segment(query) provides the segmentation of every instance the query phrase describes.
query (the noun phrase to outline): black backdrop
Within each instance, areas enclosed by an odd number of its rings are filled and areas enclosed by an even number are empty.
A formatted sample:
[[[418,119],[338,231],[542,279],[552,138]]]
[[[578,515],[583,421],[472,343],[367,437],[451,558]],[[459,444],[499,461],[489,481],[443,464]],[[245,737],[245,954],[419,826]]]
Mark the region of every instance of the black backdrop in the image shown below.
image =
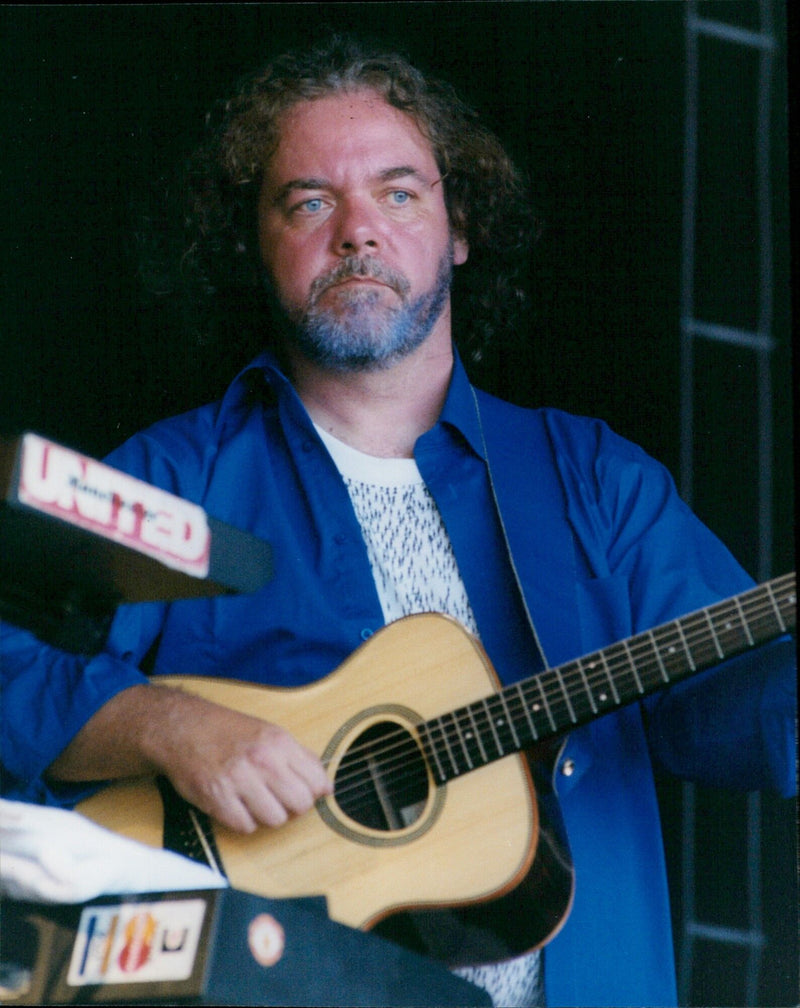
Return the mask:
[[[516,400],[547,403],[606,417],[667,461],[674,462],[677,424],[677,316],[682,163],[683,27],[680,3],[458,3],[88,6],[4,8],[5,82],[4,170],[8,187],[5,208],[10,216],[4,334],[9,344],[3,363],[13,391],[3,405],[3,425],[20,422],[66,438],[88,451],[103,451],[148,420],[193,400],[175,335],[164,331],[159,313],[141,305],[131,241],[137,192],[191,147],[209,104],[267,53],[318,35],[325,24],[365,29],[405,48],[414,59],[449,76],[488,117],[509,147],[534,176],[537,209],[545,225],[534,264],[537,331],[510,337],[504,356],[517,364],[489,378]]]
[[[542,233],[531,267],[534,312],[530,331],[511,334],[481,378],[484,386],[526,405],[543,403],[602,417],[677,471],[679,452],[679,299],[684,87],[684,1],[540,3],[387,3],[27,6],[1,8],[3,216],[0,372],[0,434],[32,429],[98,457],[148,422],[191,406],[216,389],[198,378],[195,353],[175,330],[175,314],[142,295],[136,258],[137,209],[151,181],[183,158],[199,135],[204,112],[240,75],[274,52],[316,37],[327,27],[361,29],[405,50],[418,64],[450,78],[487,117],[520,163],[531,172]],[[793,565],[788,260],[785,220],[787,188],[782,62],[778,61],[775,164],[777,232],[776,336],[776,573]],[[747,564],[754,532],[722,517],[715,526]],[[725,516],[735,506],[736,452],[730,453],[713,513]],[[716,0],[714,15],[735,7],[737,19],[757,28],[756,3]],[[779,961],[766,1003],[779,1003],[794,973]],[[722,292],[725,302],[745,316],[747,293],[732,286]],[[221,389],[237,362],[222,360],[214,378]],[[778,811],[778,827],[785,836],[787,818]],[[719,102],[738,100],[723,88]],[[779,900],[775,914],[793,913]]]

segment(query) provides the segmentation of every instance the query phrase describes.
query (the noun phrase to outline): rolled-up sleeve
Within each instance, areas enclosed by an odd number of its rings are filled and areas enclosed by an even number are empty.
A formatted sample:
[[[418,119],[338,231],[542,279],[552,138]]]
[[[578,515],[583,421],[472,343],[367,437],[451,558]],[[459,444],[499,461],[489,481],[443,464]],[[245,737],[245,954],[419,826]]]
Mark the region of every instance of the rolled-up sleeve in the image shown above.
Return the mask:
[[[147,604],[122,607],[117,611],[103,651],[93,656],[74,654],[46,645],[30,632],[5,623],[1,623],[0,680],[2,687],[1,749],[3,774],[2,787],[5,796],[14,799],[70,806],[86,792],[86,787],[48,782],[44,776],[46,769],[90,718],[106,703],[125,688],[148,681],[138,664],[157,635],[161,606]]]

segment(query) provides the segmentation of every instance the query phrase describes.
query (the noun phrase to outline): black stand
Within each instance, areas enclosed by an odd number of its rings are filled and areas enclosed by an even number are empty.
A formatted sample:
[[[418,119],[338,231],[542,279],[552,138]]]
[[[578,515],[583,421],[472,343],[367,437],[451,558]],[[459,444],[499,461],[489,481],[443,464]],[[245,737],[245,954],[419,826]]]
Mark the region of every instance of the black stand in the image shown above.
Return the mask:
[[[85,904],[60,906],[3,901],[0,953],[0,1003],[19,1005],[91,1004],[166,1004],[308,1006],[417,1006],[492,1006],[487,992],[451,974],[446,968],[385,940],[329,920],[323,898],[269,900],[233,889],[104,897]]]
[[[214,519],[194,505],[67,448],[28,433],[13,441],[0,441],[0,618],[31,631],[48,643],[68,651],[93,653],[101,649],[118,604],[133,602],[163,601],[256,591],[272,578],[272,556],[269,544],[244,531]],[[189,563],[173,564],[186,534],[187,522],[177,518],[183,512],[200,522],[207,545],[202,570]]]

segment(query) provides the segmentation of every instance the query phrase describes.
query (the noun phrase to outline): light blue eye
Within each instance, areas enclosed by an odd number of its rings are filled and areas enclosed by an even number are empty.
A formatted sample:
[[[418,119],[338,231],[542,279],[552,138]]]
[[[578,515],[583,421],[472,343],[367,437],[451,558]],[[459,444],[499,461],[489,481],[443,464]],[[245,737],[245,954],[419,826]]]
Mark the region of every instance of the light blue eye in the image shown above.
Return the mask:
[[[405,205],[411,199],[411,195],[407,191],[401,190],[394,190],[390,195],[394,205],[399,206]]]
[[[310,213],[317,213],[323,208],[323,202],[321,198],[311,198],[303,203],[302,206],[304,210]]]

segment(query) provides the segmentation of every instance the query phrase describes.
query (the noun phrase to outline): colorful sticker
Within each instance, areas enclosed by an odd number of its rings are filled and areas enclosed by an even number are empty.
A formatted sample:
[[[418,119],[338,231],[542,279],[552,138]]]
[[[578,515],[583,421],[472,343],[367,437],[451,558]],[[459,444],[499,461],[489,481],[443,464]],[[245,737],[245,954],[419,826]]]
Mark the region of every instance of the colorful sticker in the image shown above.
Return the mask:
[[[73,949],[67,981],[70,986],[101,984],[186,980],[191,976],[206,910],[206,900],[190,899],[148,903],[85,907],[82,912]]]

